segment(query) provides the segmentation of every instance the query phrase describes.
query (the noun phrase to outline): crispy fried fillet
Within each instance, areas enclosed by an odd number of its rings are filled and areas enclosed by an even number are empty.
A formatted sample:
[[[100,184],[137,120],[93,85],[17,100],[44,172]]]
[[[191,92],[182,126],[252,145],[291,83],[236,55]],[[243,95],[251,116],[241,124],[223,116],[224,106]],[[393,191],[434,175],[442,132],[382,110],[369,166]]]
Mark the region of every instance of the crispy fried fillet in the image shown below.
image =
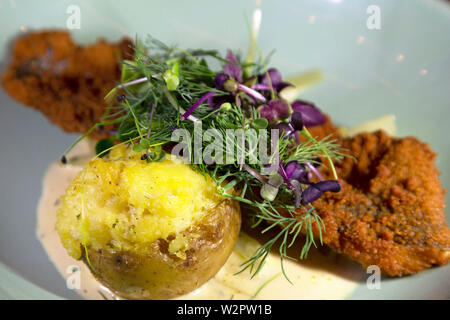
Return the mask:
[[[324,222],[326,231],[323,235],[323,242],[338,252],[345,254],[365,267],[372,265],[378,265],[383,273],[392,276],[400,276],[419,272],[434,265],[444,265],[450,260],[450,230],[446,225],[444,209],[445,193],[439,180],[439,173],[434,163],[435,154],[428,145],[413,137],[399,138],[392,138],[382,131],[372,133],[363,133],[351,138],[341,140],[342,144],[357,161],[347,158],[336,166],[342,188],[340,193],[327,193],[320,199],[313,203]],[[327,128],[318,129],[317,135],[323,135],[325,130],[332,134],[333,128],[329,124]],[[332,179],[331,173],[324,169],[324,174]]]
[[[129,47],[133,43],[128,39],[124,39],[117,43],[108,43],[103,40],[99,40],[94,44],[82,47],[76,45],[67,32],[63,31],[44,31],[42,32],[32,32],[20,37],[14,42],[12,52],[12,60],[2,77],[2,84],[5,90],[10,96],[24,104],[40,111],[52,122],[68,132],[84,133],[96,123],[105,112],[106,104],[104,97],[117,83],[120,78],[119,60],[129,57],[132,52]],[[103,136],[102,132],[96,131],[93,136]],[[106,127],[105,132],[110,128]]]

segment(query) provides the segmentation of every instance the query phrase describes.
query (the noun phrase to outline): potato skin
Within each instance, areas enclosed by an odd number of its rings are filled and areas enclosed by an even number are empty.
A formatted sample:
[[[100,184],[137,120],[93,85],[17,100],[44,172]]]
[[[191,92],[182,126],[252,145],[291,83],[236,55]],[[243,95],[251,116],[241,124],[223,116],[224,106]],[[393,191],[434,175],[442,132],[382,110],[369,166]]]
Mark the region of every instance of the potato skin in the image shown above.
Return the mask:
[[[95,250],[88,248],[89,265],[84,251],[83,260],[91,269],[96,278],[119,296],[128,299],[168,299],[185,294],[200,286],[214,276],[227,260],[232,251],[240,231],[241,217],[239,204],[235,201],[226,199],[213,209],[209,211],[200,223],[194,225],[183,231],[183,235],[189,237],[189,248],[186,252],[186,259],[182,259],[168,251],[170,239],[159,239],[150,244],[150,253],[144,256],[131,252],[119,252],[106,248]]]

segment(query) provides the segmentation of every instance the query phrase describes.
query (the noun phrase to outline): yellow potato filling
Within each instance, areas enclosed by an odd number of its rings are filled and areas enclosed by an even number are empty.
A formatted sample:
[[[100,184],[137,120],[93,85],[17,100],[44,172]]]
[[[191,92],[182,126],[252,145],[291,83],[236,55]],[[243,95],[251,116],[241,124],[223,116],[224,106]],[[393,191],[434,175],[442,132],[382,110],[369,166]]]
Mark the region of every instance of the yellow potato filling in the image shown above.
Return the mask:
[[[71,256],[78,259],[82,256],[81,242],[94,249],[107,248],[114,250],[137,252],[144,255],[149,248],[149,244],[158,239],[167,239],[171,234],[175,238],[168,248],[175,251],[188,249],[178,234],[197,222],[224,198],[217,193],[216,186],[212,179],[199,174],[177,159],[169,156],[163,162],[149,162],[140,159],[141,154],[131,153],[124,147],[120,146],[112,150],[109,157],[90,161],[68,187],[57,215],[56,229],[61,238],[63,245]],[[181,258],[184,252],[177,253]]]

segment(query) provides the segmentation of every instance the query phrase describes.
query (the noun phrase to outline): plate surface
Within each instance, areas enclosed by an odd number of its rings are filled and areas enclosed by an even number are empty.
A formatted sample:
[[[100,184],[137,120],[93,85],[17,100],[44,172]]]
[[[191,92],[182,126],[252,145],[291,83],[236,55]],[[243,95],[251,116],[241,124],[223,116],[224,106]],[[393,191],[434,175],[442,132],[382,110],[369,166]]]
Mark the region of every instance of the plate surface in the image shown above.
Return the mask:
[[[429,143],[439,155],[437,162],[444,187],[450,188],[450,143],[448,129],[450,114],[449,98],[450,44],[450,4],[436,0],[361,1],[339,0],[276,1],[262,0],[263,18],[260,33],[259,46],[264,54],[276,49],[271,65],[279,68],[286,76],[313,68],[320,68],[324,74],[324,81],[304,92],[303,98],[313,101],[337,122],[348,126],[389,113],[396,114],[399,136],[414,135]],[[41,190],[41,180],[48,165],[58,157],[77,136],[64,134],[38,113],[15,102],[0,89],[0,262],[0,298],[81,298],[65,287],[65,282],[48,259],[35,235],[36,209]],[[72,30],[75,39],[81,43],[88,43],[100,36],[115,41],[123,35],[133,36],[151,34],[159,39],[185,47],[217,48],[223,51],[228,48],[247,50],[248,34],[244,15],[251,16],[254,1],[209,1],[205,0],[189,1],[50,1],[0,0],[0,69],[3,70],[8,59],[8,46],[13,37],[26,30],[45,28],[66,28],[68,5],[79,5],[81,16],[80,29]],[[380,290],[369,290],[363,281],[350,298],[355,299],[413,299],[450,298],[450,265],[399,279],[382,279]],[[380,8],[381,30],[370,30],[366,23],[369,16],[367,9],[371,4]],[[447,222],[450,216],[447,208]]]

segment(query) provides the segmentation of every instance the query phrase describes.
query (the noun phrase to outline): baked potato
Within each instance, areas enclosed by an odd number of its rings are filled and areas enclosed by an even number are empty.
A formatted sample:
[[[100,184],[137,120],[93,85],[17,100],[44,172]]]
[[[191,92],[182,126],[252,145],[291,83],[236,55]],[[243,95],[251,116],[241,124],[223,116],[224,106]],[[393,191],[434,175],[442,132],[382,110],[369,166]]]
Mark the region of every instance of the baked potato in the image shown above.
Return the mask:
[[[239,204],[219,194],[216,185],[210,177],[205,177],[177,159],[169,157],[164,161],[147,163],[140,155],[122,147],[115,147],[107,158],[91,160],[71,183],[62,199],[62,203],[57,215],[56,229],[66,250],[74,258],[84,260],[98,280],[119,296],[130,299],[169,299],[193,290],[213,277],[230,255],[238,236],[241,222]]]

